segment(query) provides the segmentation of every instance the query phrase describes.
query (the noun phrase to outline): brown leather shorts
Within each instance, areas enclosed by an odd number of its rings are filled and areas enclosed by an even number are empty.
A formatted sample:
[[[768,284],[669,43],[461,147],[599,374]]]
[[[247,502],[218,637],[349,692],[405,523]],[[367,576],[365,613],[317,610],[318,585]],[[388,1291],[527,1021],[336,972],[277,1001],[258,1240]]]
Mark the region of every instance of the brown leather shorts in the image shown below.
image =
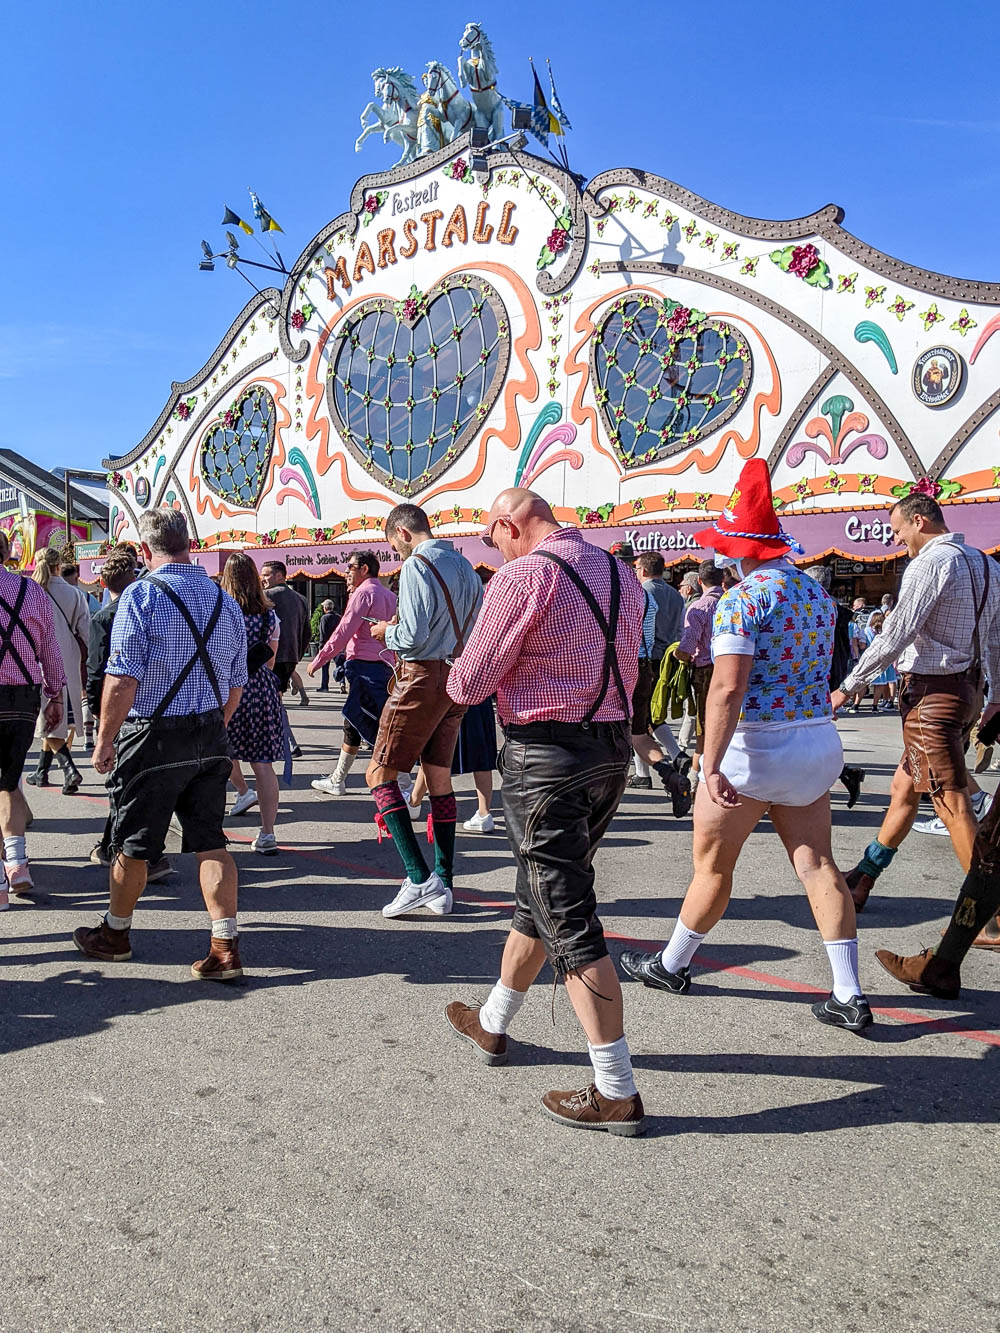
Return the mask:
[[[396,679],[381,715],[374,747],[373,759],[380,766],[407,774],[419,760],[450,770],[466,705],[455,704],[445,690],[450,668],[443,659],[416,662],[401,661],[398,665]]]
[[[982,710],[983,700],[982,686],[965,673],[942,676],[904,675],[900,699],[904,741],[903,768],[911,776],[916,791],[934,795],[940,792],[966,790],[969,780],[965,757],[972,730]]]

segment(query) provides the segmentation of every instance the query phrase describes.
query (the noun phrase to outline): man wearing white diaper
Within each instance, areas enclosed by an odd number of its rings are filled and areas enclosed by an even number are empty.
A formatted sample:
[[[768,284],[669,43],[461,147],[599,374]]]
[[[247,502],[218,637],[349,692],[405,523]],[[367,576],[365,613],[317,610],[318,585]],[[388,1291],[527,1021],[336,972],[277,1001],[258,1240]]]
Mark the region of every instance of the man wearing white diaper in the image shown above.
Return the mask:
[[[843,753],[833,720],[828,681],[836,620],[836,606],[826,591],[785,559],[794,543],[781,529],[774,509],[767,464],[756,458],[747,463],[726,508],[713,526],[695,535],[701,545],[714,549],[716,564],[734,566],[741,581],[720,599],[715,617],[712,647],[714,671],[706,705],[705,746],[694,812],[694,874],[672,936],[662,952],[625,951],[620,959],[625,972],[649,986],[682,994],[690,989],[690,964],[704,936],[722,918],[730,898],[735,867],[745,841],[762,816],[768,812],[808,897],[834,975],[831,996],[811,1006],[816,1019],[859,1033],[873,1022],[858,980],[856,925],[853,901],[832,856],[829,789],[843,767]]]

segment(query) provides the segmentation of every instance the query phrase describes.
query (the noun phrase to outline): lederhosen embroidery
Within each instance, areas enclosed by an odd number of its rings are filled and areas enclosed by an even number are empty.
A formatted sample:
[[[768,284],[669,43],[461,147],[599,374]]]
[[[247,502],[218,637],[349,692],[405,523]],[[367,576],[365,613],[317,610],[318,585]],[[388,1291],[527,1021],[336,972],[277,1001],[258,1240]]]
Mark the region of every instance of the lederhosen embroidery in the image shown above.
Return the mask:
[[[578,590],[586,603],[605,639],[605,650],[602,668],[602,678],[597,697],[588,713],[581,721],[581,725],[588,726],[602,705],[608,693],[613,677],[626,719],[631,715],[631,702],[624,687],[616,650],[616,636],[619,617],[621,586],[618,560],[609,554],[611,586],[608,617],[606,617],[593,593],[569,562],[549,551],[536,548],[534,554],[543,556],[557,564]]]
[[[177,696],[199,661],[202,665],[216,699],[220,711],[224,706],[217,675],[208,651],[208,644],[220,618],[223,605],[223,592],[217,588],[217,599],[203,632],[199,629],[185,603],[169,584],[149,574],[147,579],[163,591],[180,611],[187,624],[195,645],[195,652],[174,680],[170,688],[153,711],[150,720],[157,720],[165,715],[167,709]]]

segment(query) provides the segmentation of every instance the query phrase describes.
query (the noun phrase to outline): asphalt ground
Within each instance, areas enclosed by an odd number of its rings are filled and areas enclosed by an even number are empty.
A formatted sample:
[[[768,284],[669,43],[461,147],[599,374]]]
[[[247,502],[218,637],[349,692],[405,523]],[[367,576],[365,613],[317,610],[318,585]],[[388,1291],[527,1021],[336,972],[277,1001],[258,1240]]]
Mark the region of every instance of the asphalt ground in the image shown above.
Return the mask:
[[[826,960],[803,896],[767,821],[751,838],[739,868],[733,905],[696,960],[692,993],[678,998],[625,982],[626,1028],[650,1124],[645,1139],[570,1132],[539,1112],[541,1093],[590,1081],[585,1043],[564,993],[546,970],[514,1025],[511,1064],[490,1070],[450,1035],[442,1013],[449,999],[484,997],[495,978],[511,906],[512,869],[504,835],[460,835],[456,909],[452,917],[385,921],[379,912],[400,881],[391,844],[377,845],[361,773],[352,774],[346,798],[319,798],[308,789],[339,743],[339,694],[289,710],[304,754],[281,804],[278,858],[252,854],[253,816],[230,821],[241,879],[241,947],[247,982],[231,988],[192,981],[187,967],[206,952],[207,928],[190,857],[177,857],[177,877],[147,891],[136,914],[133,963],[101,966],[77,955],[69,934],[107,907],[106,872],[86,862],[105,815],[102,781],[89,768],[81,795],[31,792],[36,821],[28,837],[39,897],[0,916],[0,1041],[5,1130],[0,1158],[0,1330],[605,1330],[859,1330],[1000,1330],[1000,1299],[992,1282],[998,1227],[996,1155],[1000,1053],[1000,956],[972,952],[960,1002],[933,1002],[900,989],[871,958],[876,946],[908,953],[935,941],[960,879],[948,839],[911,836],[860,920],[863,977],[878,1023],[862,1038],[815,1023],[808,1004],[829,987]],[[598,857],[599,891],[612,950],[667,937],[690,873],[690,819],[673,820],[660,793],[628,792]],[[870,773],[859,806],[847,813],[842,790],[834,794],[834,849],[848,867],[879,825],[899,741],[898,718],[864,716],[841,724],[848,755]],[[470,778],[460,778],[460,820],[473,811]]]

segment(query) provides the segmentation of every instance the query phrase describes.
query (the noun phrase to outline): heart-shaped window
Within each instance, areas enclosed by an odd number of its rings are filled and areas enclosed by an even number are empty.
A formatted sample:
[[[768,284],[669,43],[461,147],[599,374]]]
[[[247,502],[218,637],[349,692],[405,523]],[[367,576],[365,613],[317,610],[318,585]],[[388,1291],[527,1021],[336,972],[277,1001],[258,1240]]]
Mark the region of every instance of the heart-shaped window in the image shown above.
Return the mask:
[[[218,422],[208,431],[201,444],[201,472],[207,486],[217,495],[244,508],[256,508],[264,486],[273,450],[275,426],[275,405],[270,393],[261,385],[253,385],[220,415]]]
[[[509,359],[510,339],[508,314],[497,292],[480,277],[466,274],[442,280],[425,294],[415,288],[401,301],[375,297],[355,309],[339,333],[339,344],[329,372],[328,391],[331,415],[346,445],[365,470],[402,496],[417,494],[454,463],[479,431],[502,387]]]
[[[753,372],[748,342],[737,329],[669,299],[662,302],[643,294],[614,302],[598,329],[592,343],[592,371],[597,400],[615,453],[624,469],[643,466],[680,451],[720,428],[739,408],[748,391]]]

